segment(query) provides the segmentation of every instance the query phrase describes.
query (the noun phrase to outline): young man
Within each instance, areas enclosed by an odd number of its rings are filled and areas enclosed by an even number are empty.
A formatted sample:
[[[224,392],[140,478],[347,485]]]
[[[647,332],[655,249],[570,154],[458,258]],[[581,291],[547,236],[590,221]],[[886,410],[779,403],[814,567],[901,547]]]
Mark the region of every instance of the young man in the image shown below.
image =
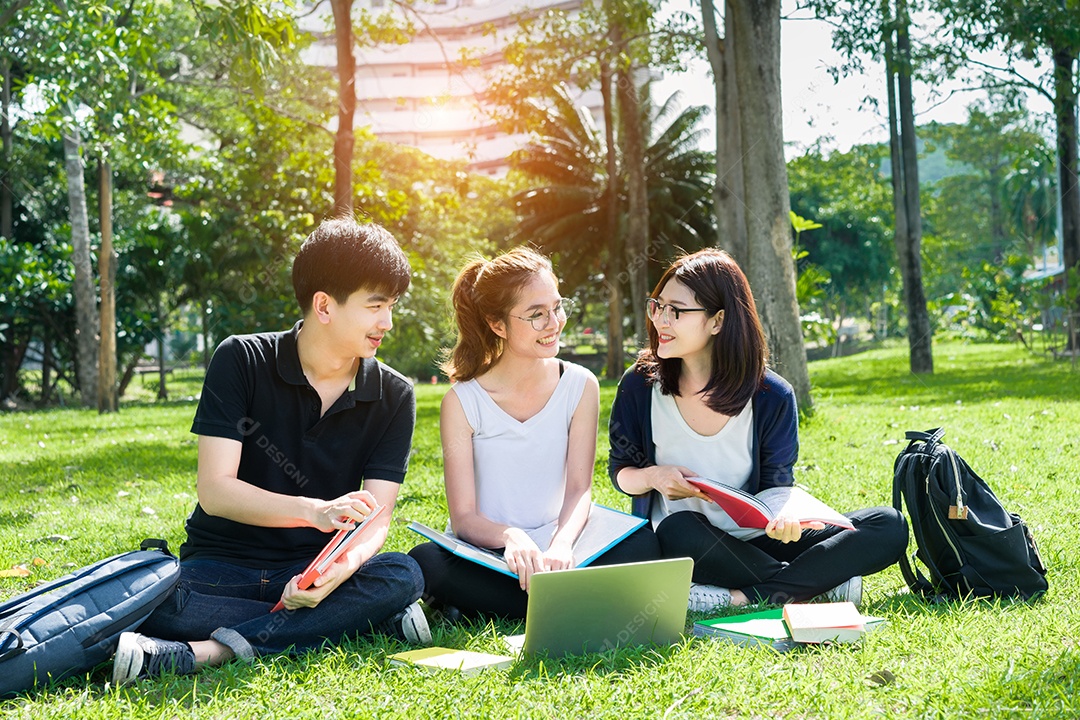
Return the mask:
[[[387,535],[391,513],[406,472],[415,418],[415,402],[410,382],[375,359],[376,350],[392,326],[392,307],[408,286],[411,267],[393,237],[380,226],[343,219],[324,222],[305,240],[294,262],[291,279],[304,318],[289,331],[229,337],[215,350],[191,430],[198,436],[197,504],[186,524],[187,539],[180,549],[181,580],[173,597],[157,608],[137,632],[122,634],[114,662],[113,685],[170,671],[184,673],[237,658],[303,650],[381,629],[413,643],[430,643],[428,626],[418,603],[424,581],[416,562],[403,553],[378,553]],[[307,590],[297,589],[296,578],[329,540],[332,532],[362,520],[377,504],[386,508],[357,544]],[[280,599],[285,610],[270,612]]]

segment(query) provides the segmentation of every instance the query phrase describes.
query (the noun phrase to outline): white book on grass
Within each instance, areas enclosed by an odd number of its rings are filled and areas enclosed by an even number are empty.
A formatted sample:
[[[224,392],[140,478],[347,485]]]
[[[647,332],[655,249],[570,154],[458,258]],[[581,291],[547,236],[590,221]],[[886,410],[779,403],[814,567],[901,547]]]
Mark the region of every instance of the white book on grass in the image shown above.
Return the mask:
[[[575,568],[586,566],[609,549],[644,525],[647,520],[593,503],[585,526],[572,548]],[[410,529],[454,554],[515,578],[517,574],[511,571],[502,555],[492,551],[472,544],[457,537],[451,531],[441,532],[415,521],[408,524]],[[547,550],[556,530],[556,522],[525,531],[542,552]]]

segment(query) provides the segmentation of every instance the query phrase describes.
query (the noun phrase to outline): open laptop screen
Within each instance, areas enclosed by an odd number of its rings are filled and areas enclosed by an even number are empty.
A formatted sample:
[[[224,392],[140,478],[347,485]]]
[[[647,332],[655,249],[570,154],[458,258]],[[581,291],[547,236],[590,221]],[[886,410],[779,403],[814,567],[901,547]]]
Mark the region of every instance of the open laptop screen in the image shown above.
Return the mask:
[[[545,652],[552,656],[590,652],[600,652],[619,647],[649,644],[664,645],[678,642],[684,629],[693,563],[689,557],[646,562],[580,568],[534,574],[531,579],[523,650],[527,653]]]

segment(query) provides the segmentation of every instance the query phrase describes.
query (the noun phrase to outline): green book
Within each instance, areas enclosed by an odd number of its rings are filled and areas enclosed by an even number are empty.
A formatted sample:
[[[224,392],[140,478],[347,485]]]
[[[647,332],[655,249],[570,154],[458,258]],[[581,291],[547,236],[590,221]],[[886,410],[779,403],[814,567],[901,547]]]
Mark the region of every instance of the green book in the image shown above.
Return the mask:
[[[767,646],[779,651],[786,651],[796,647],[797,643],[793,641],[783,621],[783,608],[775,608],[767,610],[698,621],[693,624],[693,635],[700,637],[716,638],[747,646]]]

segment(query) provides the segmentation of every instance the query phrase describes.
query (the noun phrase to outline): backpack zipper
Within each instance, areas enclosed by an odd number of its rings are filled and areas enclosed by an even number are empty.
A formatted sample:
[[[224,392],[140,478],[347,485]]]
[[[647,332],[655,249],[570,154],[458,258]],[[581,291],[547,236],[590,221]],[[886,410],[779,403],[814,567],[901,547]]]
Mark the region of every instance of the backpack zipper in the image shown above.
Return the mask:
[[[958,549],[951,538],[950,531],[944,524],[936,507],[933,502],[929,502],[928,504],[942,534],[953,553],[959,566],[963,566],[963,558]],[[930,473],[925,477],[926,493],[928,499],[930,496],[929,485]],[[955,472],[956,467],[955,462],[950,454],[950,458]],[[959,479],[957,473],[956,478],[957,487],[959,488]],[[961,580],[966,585],[966,579],[961,574]],[[968,589],[971,589],[969,585]]]
[[[959,469],[956,460],[956,454],[951,452],[948,454],[953,470],[956,489],[956,504],[950,508],[949,515],[950,519],[966,520],[968,515],[968,510],[964,503],[962,492]]]

